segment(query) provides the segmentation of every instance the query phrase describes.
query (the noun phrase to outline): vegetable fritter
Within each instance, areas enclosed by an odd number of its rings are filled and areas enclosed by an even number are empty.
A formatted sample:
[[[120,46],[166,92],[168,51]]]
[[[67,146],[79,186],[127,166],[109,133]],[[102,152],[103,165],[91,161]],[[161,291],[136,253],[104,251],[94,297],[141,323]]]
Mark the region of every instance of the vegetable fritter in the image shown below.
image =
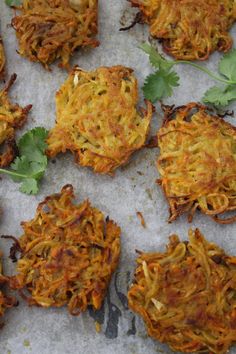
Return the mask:
[[[17,104],[12,104],[9,99],[8,96],[9,91],[16,79],[16,74],[14,74],[5,88],[0,91],[0,147],[4,150],[0,154],[0,168],[5,167],[9,165],[13,160],[17,152],[15,140],[15,129],[22,127],[25,122],[27,118],[28,113],[33,106],[29,105],[23,108],[22,108]]]
[[[61,193],[47,197],[43,202],[39,204],[35,218],[31,221],[22,223],[24,234],[20,237],[18,246],[21,250],[21,256],[17,264],[18,274],[11,279],[11,287],[15,289],[27,289],[30,295],[25,297],[29,305],[38,305],[44,307],[58,307],[67,305],[69,312],[73,315],[78,315],[92,305],[94,309],[100,309],[112,275],[118,264],[120,252],[120,229],[109,217],[105,220],[103,215],[99,210],[92,207],[88,200],[79,205],[74,204],[73,186],[67,185],[62,188]]]
[[[152,36],[161,40],[164,50],[173,56],[177,59],[194,60],[206,60],[213,51],[217,50],[226,52],[232,47],[232,39],[228,31],[236,20],[236,4],[235,0],[166,0],[129,0],[133,6],[138,7],[142,13],[140,22],[147,22],[150,26],[150,32]]]
[[[83,166],[89,166],[93,168],[95,172],[106,174],[112,174],[115,169],[121,165],[127,163],[132,153],[144,146],[149,129],[153,108],[151,103],[146,100],[147,110],[141,109],[137,112],[138,94],[137,81],[131,69],[120,66],[113,67],[101,67],[94,71],[90,72],[83,71],[76,67],[56,95],[57,116],[56,125],[49,134],[48,143],[48,154],[51,158],[59,153],[68,150],[74,153],[76,162]]]
[[[2,262],[1,257],[2,259],[2,254],[0,251],[0,317],[2,317],[7,309],[17,305],[17,301],[14,297],[5,295],[5,294],[2,288],[5,284],[8,284],[9,280],[9,278],[3,275]],[[1,322],[0,324],[0,329],[3,324]]]
[[[236,257],[229,256],[215,244],[207,241],[197,228],[195,231],[189,230],[189,241],[181,242],[176,234],[171,236],[165,253],[140,253],[137,260],[138,266],[136,270],[134,283],[128,293],[129,307],[143,317],[147,327],[148,334],[161,342],[167,343],[173,350],[183,352],[207,352],[221,354],[226,353],[232,344],[236,343]]]
[[[0,80],[3,79],[4,76],[5,64],[6,61],[5,56],[3,44],[1,36],[0,37]]]
[[[94,37],[97,33],[97,16],[98,0],[82,0],[78,1],[60,0],[24,0],[22,6],[18,7],[20,14],[12,19],[12,25],[16,31],[16,33],[19,43],[19,54],[35,62],[41,62],[46,68],[57,59],[61,60],[60,66],[68,68],[70,58],[75,50],[81,47],[95,47],[100,44]]]
[[[163,125],[157,135],[158,144],[160,149],[160,155],[157,162],[157,167],[161,176],[158,182],[163,189],[170,206],[170,222],[174,221],[177,217],[186,212],[189,214],[189,221],[191,221],[196,209],[211,217],[216,221],[223,224],[234,222],[236,221],[236,216],[232,216],[228,215],[228,218],[220,219],[219,215],[236,210],[236,127],[224,121],[221,117],[213,115],[206,107],[195,103],[190,103],[188,105],[176,108],[165,106],[165,116]]]

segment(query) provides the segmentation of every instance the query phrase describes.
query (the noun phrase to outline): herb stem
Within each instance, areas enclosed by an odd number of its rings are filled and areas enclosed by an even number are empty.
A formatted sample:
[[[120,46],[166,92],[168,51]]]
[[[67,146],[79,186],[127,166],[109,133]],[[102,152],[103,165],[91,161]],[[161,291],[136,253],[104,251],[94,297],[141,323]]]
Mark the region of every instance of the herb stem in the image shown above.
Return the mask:
[[[8,175],[16,177],[25,178],[32,178],[32,176],[28,176],[26,175],[20,174],[16,172],[11,171],[3,169],[0,169],[0,173],[8,174]]]
[[[173,61],[173,65],[182,64],[186,64],[191,66],[205,73],[212,78],[217,81],[224,83],[228,85],[236,85],[236,81],[232,81],[230,80],[224,79],[221,77],[217,75],[216,75],[208,69],[199,65],[188,61],[182,60],[175,60],[177,61]]]

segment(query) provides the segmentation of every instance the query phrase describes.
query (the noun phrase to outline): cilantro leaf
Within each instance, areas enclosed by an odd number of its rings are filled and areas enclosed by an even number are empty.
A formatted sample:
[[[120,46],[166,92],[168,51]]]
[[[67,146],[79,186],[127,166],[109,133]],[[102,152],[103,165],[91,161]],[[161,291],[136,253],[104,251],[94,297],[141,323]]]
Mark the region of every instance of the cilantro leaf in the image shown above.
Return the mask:
[[[28,132],[19,140],[18,144],[19,152],[20,150],[20,155],[24,155],[30,161],[41,162],[45,162],[45,158],[44,154],[47,147],[47,144],[45,143],[48,133],[46,129],[42,127],[37,127]]]
[[[224,55],[220,62],[219,67],[219,72],[232,82],[233,80],[235,84],[236,82],[236,49],[235,49],[230,52]]]
[[[24,157],[17,157],[11,165],[11,169],[17,174],[11,176],[14,181],[16,182],[20,182],[22,178],[21,176],[25,175],[28,173],[29,167],[29,162],[26,157],[22,156]]]
[[[27,132],[23,136],[19,141],[18,145],[20,156],[16,158],[12,164],[10,170],[0,169],[0,173],[4,173],[9,175],[15,182],[21,183],[20,191],[27,194],[36,194],[39,188],[38,184],[40,180],[43,176],[45,172],[47,165],[47,157],[45,153],[46,151],[47,145],[45,141],[47,137],[48,133],[44,128],[38,127]]]
[[[191,66],[200,71],[206,74],[214,80],[223,83],[225,87],[213,87],[204,94],[203,101],[204,103],[208,103],[218,107],[227,105],[233,101],[236,101],[236,49],[224,55],[219,64],[219,74],[215,74],[206,67],[190,61],[182,60],[167,60],[159,54],[157,50],[147,43],[143,43],[140,47],[144,52],[148,54],[151,65],[158,70],[153,74],[152,74],[147,77],[143,88],[144,96],[154,103],[157,100],[166,97],[171,96],[173,92],[173,87],[178,86],[179,77],[175,72],[170,70],[176,65],[183,64]]]
[[[22,1],[20,0],[5,0],[6,5],[10,6],[10,7],[14,6],[18,6],[21,5]]]
[[[179,77],[176,72],[172,71],[171,72],[163,70],[159,70],[152,74],[147,77],[145,83],[143,87],[143,90],[145,98],[149,100],[153,103],[163,98],[171,96],[173,92],[173,87],[175,87],[179,86]]]
[[[147,43],[144,43],[140,45],[140,49],[142,49],[145,53],[149,55],[149,59],[152,66],[157,69],[170,70],[174,64],[174,62],[172,61],[167,60],[159,54],[157,50]]]
[[[38,181],[32,178],[26,178],[22,183],[20,189],[21,192],[27,194],[34,194],[34,195],[38,193],[39,189],[38,185]]]
[[[220,87],[215,86],[206,91],[206,92],[203,98],[203,102],[207,104],[211,104],[217,107],[222,107],[226,106],[233,101],[236,100],[236,86],[232,86]]]
[[[207,104],[213,104],[218,106],[222,105],[223,107],[224,103],[224,97],[222,100],[222,98],[224,95],[224,88],[219,87],[215,86],[206,91],[203,97],[202,101]]]
[[[20,181],[22,177],[19,176],[27,176],[31,178],[37,179],[41,178],[47,165],[47,160],[48,159],[44,156],[46,160],[46,162],[42,163],[34,162],[28,160],[26,156],[21,156],[23,157],[17,157],[13,163],[11,165],[12,170],[17,174],[11,178],[15,181]]]

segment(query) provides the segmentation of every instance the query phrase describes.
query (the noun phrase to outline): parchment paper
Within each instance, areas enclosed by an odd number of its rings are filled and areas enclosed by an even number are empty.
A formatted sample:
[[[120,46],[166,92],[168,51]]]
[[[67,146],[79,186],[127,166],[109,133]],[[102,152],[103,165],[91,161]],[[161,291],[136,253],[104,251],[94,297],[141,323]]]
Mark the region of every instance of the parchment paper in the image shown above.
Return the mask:
[[[185,215],[172,224],[167,224],[168,208],[161,190],[155,183],[158,176],[155,166],[155,162],[158,151],[144,149],[134,155],[129,165],[118,170],[114,178],[96,175],[86,168],[79,167],[74,164],[72,155],[68,154],[59,156],[54,164],[50,162],[38,196],[26,196],[18,191],[19,185],[11,181],[8,177],[2,176],[0,183],[0,202],[4,213],[1,217],[0,234],[20,236],[22,232],[19,222],[33,218],[37,204],[46,196],[59,191],[63,185],[69,183],[73,184],[79,201],[89,198],[93,204],[118,223],[122,229],[122,253],[119,269],[119,291],[125,294],[127,285],[126,274],[131,271],[131,280],[135,265],[135,249],[146,251],[163,250],[171,233],[177,233],[182,239],[186,239],[188,229],[198,227],[208,239],[216,242],[228,252],[236,255],[236,224],[219,226],[206,217],[197,213],[192,224],[188,224]],[[160,352],[171,353],[168,347],[148,338],[142,320],[136,316],[136,335],[127,335],[133,332],[132,326],[133,314],[124,308],[114,289],[114,279],[110,288],[110,299],[105,305],[105,318],[101,333],[96,333],[94,321],[87,312],[79,317],[71,317],[65,308],[55,309],[30,308],[20,299],[20,305],[8,311],[5,317],[5,325],[0,334],[0,354],[19,354],[23,353],[44,354],[84,353],[89,354],[139,354],[148,353],[152,354]],[[5,45],[8,76],[16,71],[18,78],[11,93],[12,98],[23,105],[34,104],[27,123],[22,131],[41,125],[49,128],[53,126],[55,118],[55,108],[54,99],[55,93],[68,75],[54,64],[51,72],[45,71],[40,64],[31,63],[17,54],[17,45],[13,28],[9,27],[13,11],[5,5],[5,0],[0,0],[1,29]],[[128,32],[119,32],[120,22],[128,24],[130,17],[133,13],[126,0],[99,0],[99,38],[101,45],[96,49],[88,51],[81,51],[75,54],[72,64],[78,64],[85,69],[92,69],[102,65],[122,64],[134,68],[141,87],[145,77],[151,70],[147,56],[137,48],[140,42],[148,39],[148,32],[145,26],[138,25]],[[181,77],[181,86],[175,90],[175,95],[165,102],[180,105],[192,101],[199,101],[206,89],[215,83],[204,75],[188,67],[176,67]],[[10,242],[0,239],[0,247],[4,252],[4,268],[7,274],[13,274],[15,267],[8,258]],[[106,337],[117,335],[113,330],[111,334],[107,328],[108,315],[112,313],[119,314],[118,338],[110,339]],[[210,60],[203,64],[215,71],[220,55],[216,53],[210,56]],[[157,104],[157,111],[152,122],[152,134],[156,131],[161,122],[160,110]],[[142,212],[147,225],[146,229],[142,228],[136,214],[137,210]],[[236,25],[232,31],[236,43]],[[230,353],[236,353],[235,347]],[[231,120],[235,125],[235,120]]]

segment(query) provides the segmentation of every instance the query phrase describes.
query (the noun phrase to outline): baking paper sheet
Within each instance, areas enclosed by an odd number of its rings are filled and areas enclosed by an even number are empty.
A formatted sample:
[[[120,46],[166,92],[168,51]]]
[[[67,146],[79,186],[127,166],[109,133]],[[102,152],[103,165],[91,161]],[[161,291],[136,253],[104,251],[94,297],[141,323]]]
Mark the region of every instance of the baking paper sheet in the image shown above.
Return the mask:
[[[19,222],[33,218],[37,204],[46,196],[59,191],[64,184],[71,183],[74,187],[79,201],[89,198],[93,204],[118,223],[122,229],[122,252],[119,269],[118,290],[125,294],[127,289],[127,272],[131,272],[131,279],[135,266],[135,249],[146,251],[163,250],[171,233],[177,233],[182,239],[186,239],[189,227],[199,227],[206,237],[224,247],[227,252],[236,254],[236,225],[217,225],[204,215],[196,214],[193,223],[188,225],[185,215],[172,224],[167,224],[168,208],[162,192],[155,182],[158,176],[154,163],[159,150],[144,149],[134,155],[129,165],[118,170],[113,178],[93,174],[89,169],[75,166],[72,155],[68,154],[59,156],[54,164],[50,162],[38,196],[26,196],[18,191],[19,185],[11,181],[8,177],[2,176],[0,183],[0,202],[3,209],[0,226],[0,234],[7,234],[19,237],[22,232]],[[71,317],[65,308],[55,309],[29,308],[20,298],[20,305],[6,313],[4,327],[0,333],[0,354],[21,354],[25,353],[40,354],[107,354],[114,353],[118,354],[171,353],[167,346],[148,338],[142,320],[135,316],[136,335],[132,335],[133,314],[125,308],[114,289],[114,278],[110,288],[110,298],[106,301],[104,324],[100,333],[96,333],[93,319],[86,313],[78,317]],[[141,87],[146,76],[151,70],[147,56],[138,49],[140,42],[148,39],[147,27],[139,25],[127,32],[119,32],[120,22],[128,24],[134,13],[130,8],[126,0],[99,0],[99,33],[100,47],[90,51],[81,51],[75,54],[72,64],[78,64],[85,69],[93,69],[99,66],[121,64],[134,68]],[[22,105],[33,104],[33,108],[23,131],[39,125],[48,128],[53,126],[55,118],[55,106],[54,99],[55,93],[67,76],[66,72],[58,69],[56,65],[52,66],[52,72],[45,71],[40,64],[31,63],[17,55],[17,46],[14,30],[9,26],[13,11],[5,5],[5,1],[0,0],[0,9],[1,29],[6,49],[8,76],[16,71],[18,79],[11,93],[12,98]],[[173,97],[165,102],[178,105],[200,100],[206,89],[215,83],[202,74],[187,66],[176,68],[181,77],[181,86],[176,89]],[[15,267],[8,258],[10,242],[6,240],[0,240],[0,248],[4,250],[4,267],[7,274],[13,274]],[[220,54],[214,53],[204,65],[211,69],[216,70]],[[116,324],[112,327],[107,327],[107,321],[113,312],[113,319],[119,320],[117,338],[111,339],[106,337],[116,336]],[[153,134],[161,123],[160,110],[158,106],[152,125]],[[145,230],[136,215],[137,210],[142,212],[147,225]],[[236,44],[236,25],[232,31]],[[236,347],[230,352],[236,353]]]

